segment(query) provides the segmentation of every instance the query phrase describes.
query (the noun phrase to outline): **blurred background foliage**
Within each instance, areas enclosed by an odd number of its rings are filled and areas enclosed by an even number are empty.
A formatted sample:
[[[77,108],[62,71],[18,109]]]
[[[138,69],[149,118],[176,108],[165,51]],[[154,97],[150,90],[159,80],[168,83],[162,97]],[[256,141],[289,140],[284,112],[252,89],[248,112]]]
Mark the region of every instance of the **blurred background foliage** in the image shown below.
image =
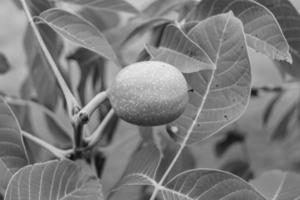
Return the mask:
[[[191,147],[185,152],[190,161],[188,166],[182,166],[186,169],[194,167],[217,168],[233,172],[247,180],[254,178],[271,169],[278,169],[300,171],[300,132],[299,128],[300,112],[300,102],[299,97],[300,87],[299,80],[284,80],[281,72],[268,58],[249,49],[252,68],[253,80],[252,84],[254,88],[249,106],[246,112],[239,121],[222,130],[223,134],[219,134],[198,145]],[[56,110],[56,116],[44,116],[47,124],[39,123],[32,124],[24,119],[35,121],[41,120],[41,116],[35,109],[38,105],[30,106],[31,112],[30,116],[23,116],[23,121],[26,130],[37,133],[44,137],[50,129],[60,130],[57,134],[45,139],[49,142],[59,141],[58,147],[65,148],[70,147],[70,124],[65,119],[64,113],[60,111],[64,105],[59,97],[59,91],[56,87],[51,73],[43,68],[43,59],[39,58],[34,45],[26,44],[32,36],[27,27],[27,22],[24,13],[10,0],[0,0],[0,92],[13,97],[20,97],[28,99],[45,92],[51,94],[51,98],[38,99],[50,110]],[[73,46],[67,42],[66,47],[58,51],[68,58],[62,62],[62,71],[71,86],[78,85],[77,95],[83,105],[96,93],[108,87],[112,79],[119,69],[114,65],[105,61],[96,55],[87,52],[83,49],[74,50]],[[114,138],[107,137],[107,141],[117,146],[108,156],[102,174],[102,181],[106,191],[113,186],[123,172],[129,160],[130,156],[136,149],[140,137],[138,128],[121,121],[117,127]],[[85,9],[79,13],[84,17],[89,20],[98,28],[104,32],[113,47],[117,48],[140,21],[128,21],[130,14],[125,13],[117,14],[108,11],[98,12]],[[146,34],[141,37],[130,40],[120,56],[124,65],[136,61],[139,52],[143,49],[145,40],[150,36]],[[132,4],[140,10],[145,10],[144,15],[159,15],[163,10],[163,6],[159,5],[160,1],[146,0],[129,0]],[[97,116],[93,118],[89,125],[92,130],[107,111],[109,104],[101,108]],[[25,102],[11,100],[15,112],[21,112]],[[31,90],[30,84],[38,84],[48,83],[47,88],[41,88],[39,92]],[[167,155],[172,153],[176,147],[165,141],[163,145]],[[38,161],[47,160],[51,155],[47,152],[41,152]],[[59,48],[62,41],[58,38],[49,42],[55,44],[52,48]],[[300,11],[300,0],[291,0],[295,7]],[[117,123],[117,119],[115,119],[110,126],[112,130]],[[61,122],[57,123],[50,123],[55,119]],[[160,126],[153,131],[160,132]],[[55,140],[51,137],[60,138],[60,140]],[[28,39],[23,42],[24,36]],[[77,9],[67,7],[65,9]],[[120,145],[118,141],[124,141]],[[33,147],[31,151],[37,151]]]

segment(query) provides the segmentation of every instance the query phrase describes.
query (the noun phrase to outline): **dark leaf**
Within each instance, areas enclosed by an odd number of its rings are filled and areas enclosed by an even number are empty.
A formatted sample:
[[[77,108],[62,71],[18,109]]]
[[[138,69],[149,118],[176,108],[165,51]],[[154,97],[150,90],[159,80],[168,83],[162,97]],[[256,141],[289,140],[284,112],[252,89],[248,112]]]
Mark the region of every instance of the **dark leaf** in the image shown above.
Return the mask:
[[[83,48],[79,48],[79,49],[67,58],[70,60],[76,60],[80,68],[81,73],[81,78],[77,89],[78,91],[81,103],[84,105],[86,104],[88,99],[87,98],[86,91],[88,87],[91,87],[94,96],[95,94],[99,92],[104,90],[105,88],[105,65],[105,61],[102,57],[95,53]],[[91,84],[90,86],[88,80],[91,80]]]
[[[263,124],[266,125],[268,123],[271,116],[273,112],[274,108],[276,105],[276,104],[281,98],[283,94],[284,93],[277,93],[275,97],[273,97],[273,98],[268,104],[264,112],[263,119]]]
[[[223,156],[230,147],[235,144],[239,143],[243,143],[245,140],[245,136],[241,133],[237,131],[233,130],[228,132],[227,133],[224,138],[216,143],[215,148],[215,152],[217,157],[219,157]]]
[[[53,7],[54,6],[54,2],[49,0],[42,0],[44,1],[38,0],[26,0],[26,2],[30,8],[31,9],[31,13],[33,16],[37,16],[42,12],[48,9]]]
[[[11,69],[11,67],[5,55],[1,53],[0,54],[0,74],[4,74],[5,73]]]
[[[22,5],[20,1],[21,0],[13,0],[12,2],[15,4],[18,9],[22,9]],[[0,199],[1,199],[1,198],[0,197]]]
[[[222,165],[221,170],[227,171],[232,173],[242,178],[247,181],[254,178],[254,174],[250,167],[250,165],[247,161],[237,160],[231,160],[233,161],[226,162],[226,163]]]
[[[290,123],[297,112],[297,105],[292,105],[286,112],[282,117],[278,123],[278,124],[275,128],[272,134],[271,139],[272,141],[276,141],[285,139],[289,134],[289,125],[292,123]]]

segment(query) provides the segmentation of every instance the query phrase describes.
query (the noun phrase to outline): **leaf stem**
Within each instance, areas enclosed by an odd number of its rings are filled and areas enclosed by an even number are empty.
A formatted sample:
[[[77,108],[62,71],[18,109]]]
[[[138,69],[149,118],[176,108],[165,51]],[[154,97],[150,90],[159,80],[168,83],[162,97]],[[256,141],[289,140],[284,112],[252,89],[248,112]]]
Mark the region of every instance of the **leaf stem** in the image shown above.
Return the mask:
[[[72,149],[68,150],[63,150],[53,146],[50,144],[42,140],[37,137],[36,137],[25,131],[21,131],[22,136],[23,136],[37,144],[43,147],[49,151],[58,158],[60,159],[64,159],[74,151]]]
[[[162,177],[159,182],[157,186],[155,186],[154,190],[150,199],[151,200],[155,200],[155,198],[157,195],[160,189],[160,188],[174,166],[182,152],[188,141],[193,131],[193,130],[197,123],[197,121],[196,119],[198,119],[204,106],[204,104],[209,93],[209,90],[212,84],[214,75],[215,74],[215,70],[213,70],[212,73],[211,77],[208,84],[204,95],[196,116],[192,123],[187,132],[187,134],[184,138],[184,139],[180,145],[180,147],[176,154],[172,160],[171,164],[170,164]]]
[[[29,21],[30,26],[31,26],[36,37],[38,41],[42,51],[44,54],[49,64],[51,69],[53,72],[66,100],[68,111],[71,120],[74,114],[75,110],[74,108],[80,108],[79,104],[67,85],[56,64],[45,43],[37,27],[34,22],[28,6],[26,2],[26,0],[21,0],[21,2],[27,17]]]
[[[98,93],[95,97],[84,106],[76,115],[74,120],[76,121],[78,120],[77,124],[78,123],[84,124],[88,122],[90,117],[99,106],[107,97],[107,92],[105,91]]]
[[[87,144],[88,142],[88,148],[91,148],[95,146],[98,142],[98,141],[101,137],[103,132],[107,125],[110,121],[111,119],[114,115],[114,111],[112,108],[105,117],[101,123],[93,133],[93,134],[89,136],[86,139]]]

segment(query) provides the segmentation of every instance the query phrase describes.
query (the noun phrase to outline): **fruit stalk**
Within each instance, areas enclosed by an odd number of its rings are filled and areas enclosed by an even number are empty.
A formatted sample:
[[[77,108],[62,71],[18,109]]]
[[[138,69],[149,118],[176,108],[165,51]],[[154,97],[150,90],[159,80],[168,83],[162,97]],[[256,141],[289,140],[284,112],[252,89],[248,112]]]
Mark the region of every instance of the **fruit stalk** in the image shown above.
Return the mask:
[[[105,91],[98,93],[95,97],[84,106],[76,115],[74,121],[78,120],[77,124],[78,123],[85,124],[89,121],[89,119],[94,112],[99,106],[107,97],[107,92]]]
[[[93,133],[92,135],[91,135],[86,138],[86,142],[88,143],[88,147],[86,148],[93,148],[98,142],[101,137],[103,132],[107,125],[110,121],[114,114],[114,110],[112,108],[105,117],[101,123]]]

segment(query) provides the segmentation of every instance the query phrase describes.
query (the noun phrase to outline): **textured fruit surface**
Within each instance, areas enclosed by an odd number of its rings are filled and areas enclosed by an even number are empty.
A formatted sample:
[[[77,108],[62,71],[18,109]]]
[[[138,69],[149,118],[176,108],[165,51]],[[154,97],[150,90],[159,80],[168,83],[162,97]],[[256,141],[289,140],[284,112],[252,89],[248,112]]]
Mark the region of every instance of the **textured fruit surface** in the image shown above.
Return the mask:
[[[118,116],[127,122],[143,126],[152,126],[165,124],[174,120],[182,114],[188,102],[188,89],[186,81],[181,72],[176,68],[166,63],[155,61],[145,61],[141,62],[135,63],[126,67],[119,72],[108,91],[108,96],[113,108]]]

